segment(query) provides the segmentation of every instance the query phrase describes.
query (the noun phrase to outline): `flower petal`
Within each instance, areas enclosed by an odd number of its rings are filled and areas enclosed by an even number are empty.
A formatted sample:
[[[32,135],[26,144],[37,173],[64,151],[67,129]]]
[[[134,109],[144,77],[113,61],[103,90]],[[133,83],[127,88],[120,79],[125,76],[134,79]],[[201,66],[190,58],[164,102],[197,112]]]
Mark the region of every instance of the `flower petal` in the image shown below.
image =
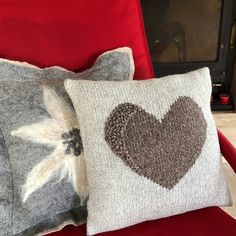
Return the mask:
[[[58,125],[56,121],[51,119],[47,119],[40,122],[31,125],[25,126],[23,126],[18,129],[11,132],[11,136],[16,136],[26,140],[28,140],[35,143],[46,144],[50,145],[51,146],[55,146],[61,143],[61,135],[64,131]]]
[[[22,192],[23,202],[25,202],[31,194],[40,188],[48,182],[51,178],[51,177],[55,175],[59,169],[65,158],[64,152],[64,148],[62,146],[58,146],[52,153],[33,168],[29,173],[27,177],[26,183],[24,184]]]
[[[44,86],[43,88],[44,100],[45,105],[47,110],[51,116],[51,117],[57,121],[59,125],[63,127],[64,129],[69,130],[72,128],[74,128],[78,127],[78,124],[76,114],[70,104],[69,104],[57,94],[54,88],[48,86]]]
[[[88,198],[89,193],[88,186],[87,174],[86,169],[86,164],[84,156],[84,155],[83,151],[80,156],[75,159],[74,167],[75,173],[75,174],[73,177],[73,181],[72,181],[75,191],[78,192],[82,203],[84,201]]]
[[[84,155],[82,152],[80,156],[67,155],[66,159],[65,159],[61,169],[60,176],[61,176],[60,180],[64,178],[67,174],[69,179],[69,180],[72,184],[76,193],[79,195],[82,204],[86,199],[87,199],[89,194],[88,191],[88,184],[86,172],[86,165]]]

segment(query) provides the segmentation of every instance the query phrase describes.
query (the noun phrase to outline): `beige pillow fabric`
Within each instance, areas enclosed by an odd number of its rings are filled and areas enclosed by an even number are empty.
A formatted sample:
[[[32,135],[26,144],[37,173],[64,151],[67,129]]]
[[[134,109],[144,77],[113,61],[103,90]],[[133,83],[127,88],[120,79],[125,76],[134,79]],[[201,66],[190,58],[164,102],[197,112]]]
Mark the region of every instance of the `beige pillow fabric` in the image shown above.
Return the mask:
[[[72,100],[80,123],[86,163],[90,194],[88,205],[88,221],[87,225],[88,235],[93,235],[101,232],[114,230],[132,225],[144,221],[156,219],[210,206],[226,206],[231,202],[221,165],[221,157],[216,128],[212,116],[210,108],[211,84],[209,69],[204,68],[186,74],[176,75],[145,81],[135,81],[107,82],[78,81],[66,80],[65,85],[66,89]]]

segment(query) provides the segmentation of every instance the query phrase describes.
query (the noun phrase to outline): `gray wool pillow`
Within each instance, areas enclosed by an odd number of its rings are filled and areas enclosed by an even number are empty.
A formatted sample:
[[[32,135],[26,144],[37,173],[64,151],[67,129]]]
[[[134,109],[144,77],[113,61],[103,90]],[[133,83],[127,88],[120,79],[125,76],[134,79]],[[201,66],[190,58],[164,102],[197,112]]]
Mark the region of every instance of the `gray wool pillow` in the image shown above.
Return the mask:
[[[133,78],[134,68],[131,49],[127,48],[120,48],[103,54],[97,60],[92,68],[80,73],[74,73],[59,67],[53,67],[41,69],[26,63],[17,62],[1,59],[0,64],[0,181],[0,235],[4,236],[19,235],[17,236],[42,234],[58,230],[68,224],[78,225],[84,223],[87,217],[87,210],[86,203],[88,196],[88,190],[85,164],[79,126],[73,106],[64,88],[63,82],[65,78],[91,80],[127,80]]]
[[[89,236],[102,232],[114,230],[136,224],[144,221],[156,219],[210,206],[225,206],[230,204],[231,202],[221,165],[221,157],[216,128],[212,116],[210,108],[211,81],[208,67],[188,73],[144,81],[123,81],[119,82],[105,81],[77,81],[65,80],[65,87],[73,102],[81,127],[81,134],[83,141],[90,195],[88,202],[88,211],[87,232]]]

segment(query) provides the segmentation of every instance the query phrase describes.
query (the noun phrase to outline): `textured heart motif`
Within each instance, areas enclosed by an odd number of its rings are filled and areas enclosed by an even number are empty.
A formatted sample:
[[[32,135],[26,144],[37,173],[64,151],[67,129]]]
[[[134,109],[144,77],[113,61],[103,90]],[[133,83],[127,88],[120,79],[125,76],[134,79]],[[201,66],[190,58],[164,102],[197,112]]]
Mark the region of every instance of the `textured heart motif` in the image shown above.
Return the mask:
[[[134,171],[138,174],[147,178],[167,189],[172,189],[189,170],[194,164],[196,160],[199,156],[206,139],[207,128],[207,124],[200,107],[189,97],[180,97],[177,101],[172,104],[169,110],[161,121],[158,120],[139,106],[129,103],[124,103],[119,105],[112,111],[105,124],[105,139],[114,153],[118,156]]]

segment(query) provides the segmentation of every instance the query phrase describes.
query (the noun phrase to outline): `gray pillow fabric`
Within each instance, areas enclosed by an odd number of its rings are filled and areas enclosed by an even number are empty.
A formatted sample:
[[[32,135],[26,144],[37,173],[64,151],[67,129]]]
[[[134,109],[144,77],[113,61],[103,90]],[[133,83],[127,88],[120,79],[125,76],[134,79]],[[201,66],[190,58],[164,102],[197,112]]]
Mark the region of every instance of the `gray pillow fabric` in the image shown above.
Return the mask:
[[[89,186],[87,233],[91,235],[107,231],[115,230],[149,220],[156,219],[210,206],[225,206],[232,203],[230,197],[221,164],[221,157],[216,128],[210,109],[211,81],[208,67],[190,73],[143,81],[123,81],[119,82],[105,81],[65,81],[65,87],[73,102],[81,127],[81,134],[83,141]]]
[[[131,50],[127,47],[103,53],[97,60],[92,68],[80,73],[74,73],[59,67],[53,67],[42,69],[28,64],[1,59],[0,64],[0,232],[0,236],[25,235],[31,236],[42,233],[48,233],[60,229],[68,224],[80,225],[86,221],[87,213],[86,203],[88,196],[88,190],[85,164],[79,126],[74,109],[63,85],[64,79],[105,80],[127,80],[133,78],[134,68]]]

